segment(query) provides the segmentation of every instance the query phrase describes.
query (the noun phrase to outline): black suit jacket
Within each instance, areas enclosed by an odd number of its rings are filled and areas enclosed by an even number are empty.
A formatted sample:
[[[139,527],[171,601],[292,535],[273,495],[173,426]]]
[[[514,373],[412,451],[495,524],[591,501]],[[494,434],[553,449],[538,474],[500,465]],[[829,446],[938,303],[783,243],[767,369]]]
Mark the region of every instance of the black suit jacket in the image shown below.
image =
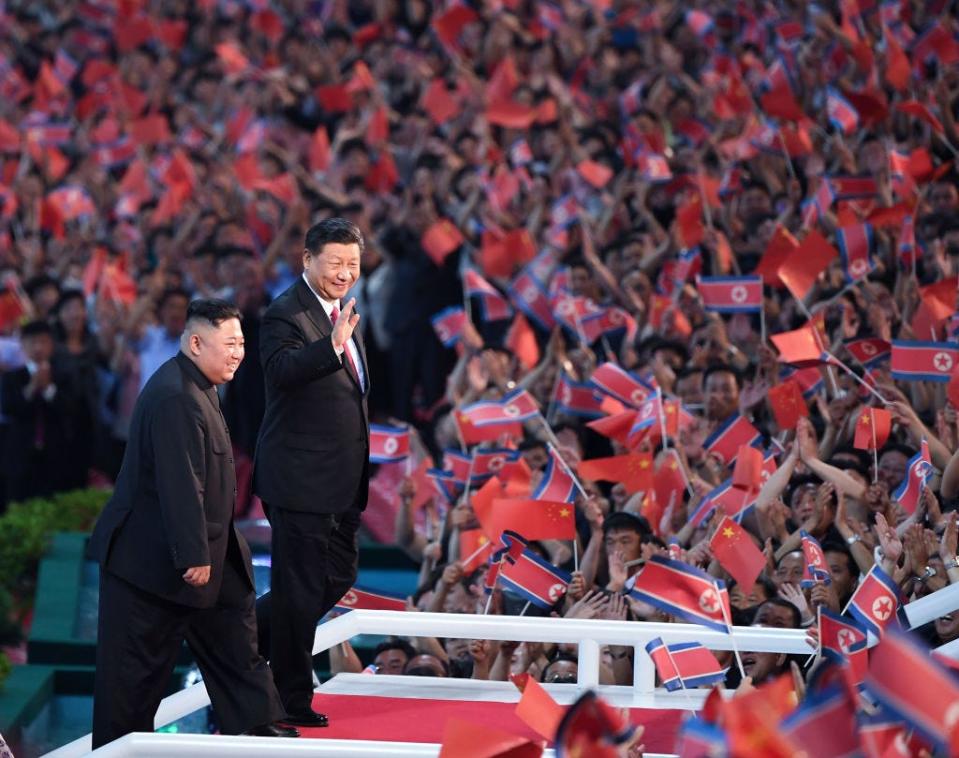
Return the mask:
[[[79,403],[70,377],[54,363],[52,369],[52,380],[57,388],[53,398],[49,401],[40,396],[28,398],[23,393],[31,378],[28,368],[24,367],[5,373],[0,381],[0,405],[9,422],[4,449],[3,468],[13,476],[21,472],[28,457],[35,448],[38,424],[42,424],[43,447],[59,470],[65,463],[62,459],[71,444],[76,440]],[[56,476],[56,471],[51,471],[51,476]]]
[[[154,372],[138,398],[132,418],[129,441],[113,495],[95,527],[88,550],[104,568],[140,588],[171,601],[194,607],[210,607],[218,602],[227,555],[253,591],[249,548],[233,526],[236,481],[229,436],[214,386],[190,359],[180,352]],[[188,567],[211,565],[211,580],[203,587],[189,586],[181,576]]]
[[[369,428],[367,398],[370,384],[365,352],[359,328],[353,334],[366,379],[363,393],[342,359],[336,355],[331,338],[332,325],[317,297],[301,278],[270,305],[264,315],[260,335],[260,355],[266,381],[266,409],[257,444],[254,474],[254,492],[270,507],[325,514],[365,508],[368,492],[369,470]]]

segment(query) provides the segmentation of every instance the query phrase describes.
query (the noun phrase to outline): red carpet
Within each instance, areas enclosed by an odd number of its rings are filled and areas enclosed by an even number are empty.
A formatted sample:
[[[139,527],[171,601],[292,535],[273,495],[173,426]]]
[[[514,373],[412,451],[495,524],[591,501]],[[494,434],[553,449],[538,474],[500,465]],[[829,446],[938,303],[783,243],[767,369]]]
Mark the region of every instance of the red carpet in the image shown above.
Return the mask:
[[[312,708],[329,716],[330,727],[318,729],[299,728],[303,737],[437,743],[441,742],[443,727],[447,719],[454,716],[532,738],[539,737],[514,716],[515,703],[479,702],[344,695],[328,695],[316,694]],[[648,752],[673,752],[676,733],[683,713],[678,710],[633,709],[630,720],[646,727],[643,740]]]

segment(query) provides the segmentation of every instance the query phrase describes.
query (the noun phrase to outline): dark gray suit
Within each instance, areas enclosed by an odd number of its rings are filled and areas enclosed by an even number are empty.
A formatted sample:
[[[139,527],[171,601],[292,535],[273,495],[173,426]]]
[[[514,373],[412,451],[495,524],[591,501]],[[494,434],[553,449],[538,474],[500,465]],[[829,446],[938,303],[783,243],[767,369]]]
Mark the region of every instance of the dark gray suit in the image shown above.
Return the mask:
[[[271,592],[259,599],[257,610],[261,654],[268,656],[284,706],[292,714],[306,712],[312,699],[311,651],[316,624],[355,581],[357,562],[356,534],[368,494],[369,467],[368,372],[360,331],[352,334],[366,379],[363,389],[332,346],[332,324],[317,297],[301,278],[270,305],[263,317],[260,339],[260,354],[266,380],[267,405],[255,456],[254,491],[263,501],[273,529]]]
[[[129,441],[114,493],[94,529],[88,551],[102,565],[93,736],[94,748],[132,731],[152,731],[152,721],[184,638],[198,661],[223,733],[238,733],[279,719],[283,712],[266,663],[256,652],[255,597],[249,548],[234,526],[235,476],[229,435],[214,386],[190,359],[181,353],[161,366],[146,385],[134,408]],[[187,568],[211,565],[211,580],[202,587],[191,586],[181,577]]]

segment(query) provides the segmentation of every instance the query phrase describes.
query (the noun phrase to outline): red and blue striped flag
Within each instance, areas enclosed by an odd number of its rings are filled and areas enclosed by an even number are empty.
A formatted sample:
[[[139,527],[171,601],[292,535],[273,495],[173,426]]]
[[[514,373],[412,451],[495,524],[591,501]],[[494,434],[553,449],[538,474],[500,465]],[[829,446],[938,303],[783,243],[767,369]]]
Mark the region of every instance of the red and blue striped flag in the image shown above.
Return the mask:
[[[466,317],[465,310],[461,307],[452,306],[445,309],[431,317],[431,322],[438,338],[445,347],[453,347],[461,338],[463,330],[466,324]]]
[[[816,538],[804,530],[800,530],[802,550],[804,555],[804,569],[800,584],[801,588],[808,589],[820,583],[827,585],[831,584],[831,575],[821,546]]]
[[[379,610],[406,611],[406,600],[402,597],[398,597],[377,591],[354,586],[343,595],[337,602],[335,606],[339,611],[360,610]]]
[[[696,623],[729,634],[727,619],[731,618],[728,593],[723,582],[715,579],[699,569],[684,563],[655,555],[648,560],[629,592],[630,596],[692,623]]]
[[[955,344],[929,341],[892,340],[891,372],[894,379],[901,381],[929,381],[948,382],[959,359],[959,348]]]
[[[763,284],[761,276],[718,276],[716,277],[697,277],[697,289],[703,301],[703,307],[707,310],[721,313],[758,312],[763,306]]]
[[[554,399],[554,407],[562,413],[583,418],[593,419],[600,418],[605,415],[601,408],[601,401],[597,396],[594,385],[588,382],[577,382],[563,372],[557,384]]]
[[[727,670],[721,666],[712,652],[697,642],[665,644],[661,637],[655,637],[645,647],[653,661],[664,688],[671,692],[680,689],[690,689],[702,686],[709,686],[723,680]]]
[[[577,489],[575,481],[562,463],[557,460],[555,452],[551,448],[549,460],[540,481],[531,494],[532,500],[542,500],[552,502],[562,502],[571,503],[575,500]]]
[[[467,269],[464,275],[464,291],[467,297],[478,297],[484,321],[497,321],[511,319],[513,312],[506,297],[495,288],[473,269]]]
[[[470,405],[462,409],[461,414],[473,425],[479,427],[490,426],[530,420],[539,414],[539,409],[534,398],[525,390],[520,388],[504,396],[499,401],[481,401]]]
[[[716,456],[724,466],[731,463],[741,445],[758,446],[762,440],[760,433],[745,416],[736,413],[720,425],[703,443],[704,450],[708,453]]]
[[[827,91],[827,99],[826,106],[828,121],[842,134],[849,135],[857,129],[860,121],[858,112],[846,98],[836,89],[829,87]]]
[[[875,270],[875,263],[872,257],[872,252],[874,248],[874,235],[872,226],[868,224],[858,224],[840,228],[835,235],[840,254],[842,267],[847,283],[851,284],[865,278],[870,273]]]
[[[871,632],[876,638],[881,638],[886,627],[895,623],[900,602],[900,593],[898,585],[878,564],[874,564],[858,586],[849,602],[847,610],[862,626],[866,631]]]
[[[612,362],[608,362],[600,365],[593,371],[590,380],[600,391],[617,399],[631,407],[638,408],[642,405],[654,390],[654,389],[634,375]]]
[[[555,325],[555,320],[547,291],[541,282],[534,277],[527,266],[510,284],[507,291],[512,303],[543,331],[550,331]]]
[[[370,424],[370,453],[369,458],[371,463],[386,463],[402,461],[408,457],[410,450],[410,431],[406,428],[375,424]]]
[[[918,507],[924,489],[932,478],[934,473],[929,452],[927,440],[922,438],[920,450],[908,461],[906,476],[894,492],[890,493],[891,498],[897,501],[908,514],[914,513]]]
[[[538,554],[528,549],[524,549],[517,558],[508,551],[503,556],[498,578],[502,586],[542,609],[550,608],[563,598],[567,591],[568,585],[572,578],[571,574],[549,563]]]

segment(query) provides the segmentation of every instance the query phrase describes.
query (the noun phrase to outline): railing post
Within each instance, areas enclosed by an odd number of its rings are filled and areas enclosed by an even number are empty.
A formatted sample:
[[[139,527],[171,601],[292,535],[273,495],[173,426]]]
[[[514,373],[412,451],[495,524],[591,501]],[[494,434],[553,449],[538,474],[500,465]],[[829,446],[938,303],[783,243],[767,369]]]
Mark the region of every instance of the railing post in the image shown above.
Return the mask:
[[[594,639],[582,639],[579,644],[577,667],[578,673],[577,683],[582,688],[595,688],[599,683],[600,647]]]
[[[634,649],[633,684],[633,688],[634,694],[649,694],[653,692],[655,688],[655,668],[651,658],[643,646],[637,645]]]

